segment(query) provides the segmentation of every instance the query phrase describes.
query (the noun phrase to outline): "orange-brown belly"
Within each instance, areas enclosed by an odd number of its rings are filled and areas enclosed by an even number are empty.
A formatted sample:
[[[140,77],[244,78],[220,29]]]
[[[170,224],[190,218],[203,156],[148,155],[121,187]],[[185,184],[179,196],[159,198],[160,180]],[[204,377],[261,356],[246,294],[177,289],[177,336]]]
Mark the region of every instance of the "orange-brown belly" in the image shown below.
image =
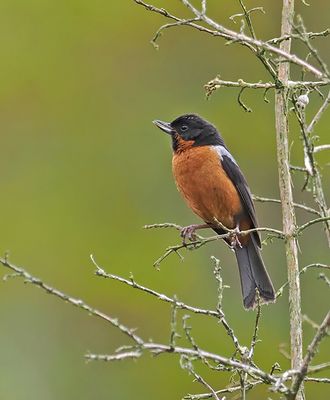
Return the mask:
[[[242,213],[242,208],[239,195],[234,185],[225,172],[222,167],[218,155],[212,148],[206,146],[192,147],[180,153],[173,155],[172,165],[173,173],[178,189],[181,193],[192,211],[210,225],[214,225],[214,217],[228,228],[235,228],[237,221],[234,219]]]

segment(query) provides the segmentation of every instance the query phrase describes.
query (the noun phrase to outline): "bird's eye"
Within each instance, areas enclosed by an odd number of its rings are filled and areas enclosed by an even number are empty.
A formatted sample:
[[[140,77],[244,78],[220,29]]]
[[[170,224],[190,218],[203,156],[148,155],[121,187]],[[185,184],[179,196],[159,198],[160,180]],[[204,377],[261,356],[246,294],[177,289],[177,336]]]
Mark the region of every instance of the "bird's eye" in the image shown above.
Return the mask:
[[[182,132],[184,132],[188,130],[188,126],[186,125],[182,125],[184,126],[180,126],[182,127],[180,128]]]

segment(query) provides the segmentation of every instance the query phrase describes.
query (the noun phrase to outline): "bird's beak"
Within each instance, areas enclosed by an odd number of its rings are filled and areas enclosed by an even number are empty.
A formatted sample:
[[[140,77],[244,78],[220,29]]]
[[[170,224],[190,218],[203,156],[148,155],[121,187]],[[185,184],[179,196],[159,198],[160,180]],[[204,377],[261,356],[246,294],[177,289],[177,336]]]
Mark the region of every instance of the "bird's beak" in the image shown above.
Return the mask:
[[[171,135],[172,134],[175,132],[173,128],[172,128],[170,123],[165,122],[158,120],[154,120],[153,122],[155,125],[166,133]]]

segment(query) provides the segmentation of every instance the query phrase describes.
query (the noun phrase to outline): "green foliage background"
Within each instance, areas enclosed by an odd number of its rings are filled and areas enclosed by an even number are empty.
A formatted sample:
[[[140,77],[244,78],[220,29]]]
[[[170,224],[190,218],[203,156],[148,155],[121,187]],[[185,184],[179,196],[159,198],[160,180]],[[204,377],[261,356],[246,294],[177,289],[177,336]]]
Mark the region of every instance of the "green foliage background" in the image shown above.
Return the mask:
[[[83,299],[133,327],[143,336],[166,342],[169,337],[170,308],[154,299],[113,282],[94,277],[89,255],[93,253],[100,264],[108,271],[128,277],[131,271],[137,281],[192,304],[204,307],[215,307],[216,287],[210,260],[212,254],[221,259],[224,282],[232,287],[225,292],[224,305],[228,318],[242,342],[248,344],[252,334],[254,313],[243,311],[235,259],[227,247],[218,243],[185,255],[184,263],[174,256],[165,261],[159,273],[151,265],[167,246],[180,241],[176,231],[143,231],[142,226],[147,223],[173,221],[183,225],[198,221],[180,200],[171,176],[171,152],[169,138],[152,125],[152,119],[170,120],[184,112],[197,112],[218,125],[231,151],[239,162],[255,194],[278,198],[273,104],[272,93],[268,95],[271,104],[264,103],[261,92],[244,92],[244,100],[254,111],[246,114],[236,103],[236,89],[222,89],[206,102],[203,85],[220,72],[223,79],[270,80],[262,68],[247,50],[236,45],[225,46],[223,41],[184,27],[168,30],[161,38],[159,52],[148,43],[154,32],[165,20],[128,1],[82,0],[2,0],[0,6],[0,115],[1,127],[0,188],[0,252],[10,251],[11,260],[65,292]],[[104,323],[18,280],[0,283],[1,352],[0,363],[0,398],[8,400],[52,399],[178,399],[188,392],[197,392],[205,390],[181,369],[175,356],[164,355],[154,359],[147,355],[135,362],[127,361],[117,364],[85,363],[83,356],[87,351],[106,353],[127,342],[126,338]],[[289,363],[278,351],[279,344],[289,342],[288,302],[286,293],[274,306],[264,308],[260,331],[262,342],[257,345],[256,361],[268,369],[276,360],[286,369]],[[319,322],[329,306],[329,294],[323,281],[317,280],[318,270],[302,276],[303,312]],[[223,329],[214,321],[192,317],[194,339],[207,349],[231,356],[233,348]],[[313,226],[300,240],[300,264],[329,261],[329,254],[321,227]],[[257,32],[263,39],[279,35],[280,1],[247,1],[249,7],[264,5],[268,14],[254,14]],[[283,243],[276,241],[263,249],[263,256],[277,288],[287,279]],[[296,5],[304,16],[309,30],[324,30],[329,22],[330,2],[311,0],[311,6]],[[216,19],[234,28],[228,17],[239,11],[238,2],[218,2],[209,0],[209,11]],[[281,228],[281,214],[278,206],[257,204],[260,225]],[[297,124],[292,122],[292,160],[297,164],[303,162]],[[303,178],[297,174],[294,185],[297,199],[312,205],[310,193],[301,193]],[[316,129],[322,143],[329,142],[329,112]],[[330,389],[311,383],[306,385],[309,398],[323,398]],[[229,374],[213,375],[201,369],[207,379],[218,388],[228,384]],[[153,2],[187,16],[187,11],[177,0]],[[329,154],[318,155],[325,182],[329,182]],[[314,41],[329,61],[329,39],[319,39]],[[329,342],[325,341],[315,362],[326,361],[330,351]],[[313,93],[308,111],[308,117],[321,105],[321,99]],[[252,399],[267,399],[266,389],[256,389],[248,396]],[[312,328],[305,324],[305,347],[313,334]],[[307,215],[299,212],[299,222],[306,222]]]

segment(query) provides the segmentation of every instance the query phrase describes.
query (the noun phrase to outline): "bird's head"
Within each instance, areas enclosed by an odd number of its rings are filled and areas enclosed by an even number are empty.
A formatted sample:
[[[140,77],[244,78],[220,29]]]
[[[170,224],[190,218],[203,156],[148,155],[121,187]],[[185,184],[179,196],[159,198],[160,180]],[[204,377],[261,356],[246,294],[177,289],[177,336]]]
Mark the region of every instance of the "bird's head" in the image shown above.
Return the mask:
[[[175,152],[189,147],[209,145],[215,145],[224,144],[216,128],[212,124],[195,114],[186,114],[181,116],[180,116],[170,123],[165,122],[158,120],[153,121],[154,124],[172,137],[173,149]]]

